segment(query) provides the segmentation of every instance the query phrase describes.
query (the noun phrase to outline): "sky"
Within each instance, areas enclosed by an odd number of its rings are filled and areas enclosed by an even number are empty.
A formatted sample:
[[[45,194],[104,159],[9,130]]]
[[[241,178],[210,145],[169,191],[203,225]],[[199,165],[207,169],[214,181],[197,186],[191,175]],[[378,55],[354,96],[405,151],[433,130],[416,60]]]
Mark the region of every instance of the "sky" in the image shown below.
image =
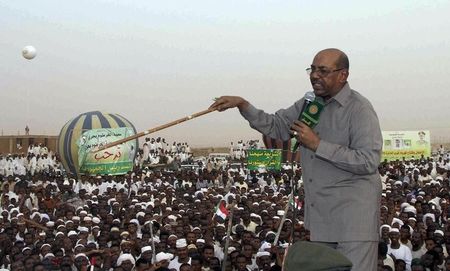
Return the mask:
[[[23,133],[27,124],[31,134],[57,135],[65,123],[81,113],[96,110],[119,114],[130,120],[140,132],[208,108],[213,98],[225,95],[236,95],[244,97],[257,107],[271,113],[291,105],[312,88],[305,70],[311,63],[315,54],[322,49],[331,47],[340,48],[350,57],[350,86],[369,99],[377,112],[383,130],[407,130],[430,129],[433,142],[450,141],[450,115],[448,106],[450,95],[450,1],[262,1],[150,1],[146,0],[122,1],[79,0],[75,1],[38,0],[0,0],[0,127],[4,135]],[[187,142],[196,147],[215,146],[228,146],[230,141],[262,138],[259,133],[251,129],[236,109],[223,112],[214,112],[156,133],[170,141]],[[21,55],[22,47],[32,44],[37,50],[37,57],[27,61]]]

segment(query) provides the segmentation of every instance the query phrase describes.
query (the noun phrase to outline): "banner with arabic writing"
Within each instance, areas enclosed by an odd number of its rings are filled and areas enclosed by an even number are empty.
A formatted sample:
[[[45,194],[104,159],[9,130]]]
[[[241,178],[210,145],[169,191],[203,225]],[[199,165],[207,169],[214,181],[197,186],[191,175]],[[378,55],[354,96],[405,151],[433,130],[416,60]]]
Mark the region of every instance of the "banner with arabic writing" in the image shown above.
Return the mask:
[[[272,170],[280,170],[281,166],[282,150],[278,149],[248,149],[247,168],[250,170],[257,170],[261,169]]]
[[[91,152],[92,149],[96,148],[132,135],[135,135],[133,129],[128,127],[122,128],[109,128],[95,129],[84,131],[76,143],[79,147],[78,154],[80,173],[88,175],[120,175],[132,170],[133,166],[133,162],[136,152],[136,140],[132,140],[116,146],[97,152]]]
[[[422,156],[426,158],[431,156],[431,152],[430,131],[426,130],[418,130],[416,131],[382,131],[383,143],[382,157],[382,161],[386,160],[389,161],[401,160],[420,159]]]

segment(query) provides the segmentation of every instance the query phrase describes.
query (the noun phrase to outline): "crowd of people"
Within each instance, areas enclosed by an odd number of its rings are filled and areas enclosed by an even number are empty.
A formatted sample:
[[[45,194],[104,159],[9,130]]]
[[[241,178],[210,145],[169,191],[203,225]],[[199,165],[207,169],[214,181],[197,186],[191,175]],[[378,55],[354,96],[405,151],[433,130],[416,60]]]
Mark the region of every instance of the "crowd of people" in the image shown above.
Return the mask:
[[[41,146],[32,146],[27,155],[7,155],[0,158],[1,191],[0,212],[0,268],[11,270],[125,270],[218,271],[223,267],[228,271],[281,270],[286,248],[292,242],[309,240],[309,231],[303,227],[303,197],[301,168],[297,166],[277,172],[252,172],[243,167],[230,167],[230,163],[221,166],[205,165],[196,169],[151,169],[148,164],[158,164],[168,156],[185,162],[193,155],[188,143],[173,143],[171,147],[161,138],[145,140],[134,170],[123,176],[74,176],[64,174],[54,154]],[[435,157],[381,163],[379,169],[383,187],[380,216],[379,270],[450,270],[450,251],[449,176],[450,169],[449,154],[443,150]],[[295,201],[289,199],[294,182],[300,187]],[[232,219],[231,235],[227,239],[227,224]],[[236,150],[253,144],[238,142]],[[13,170],[19,164],[22,170]],[[280,228],[283,217],[287,218]],[[232,157],[239,160],[240,155]]]
[[[14,176],[23,176],[28,174],[32,176],[36,174],[43,173],[47,173],[50,171],[61,171],[61,164],[53,151],[49,151],[47,147],[41,144],[31,144],[28,148],[27,153],[16,154],[12,154],[0,155],[0,175],[5,177]]]
[[[146,138],[135,159],[135,165],[138,167],[142,167],[145,165],[149,165],[168,164],[177,163],[181,164],[191,160],[193,154],[190,146],[185,142],[181,143],[173,142],[172,146],[166,143],[165,138],[158,137],[156,138]]]
[[[235,160],[239,160],[247,158],[247,150],[252,149],[259,149],[264,148],[263,142],[257,139],[255,140],[248,140],[244,142],[244,140],[238,140],[236,143],[232,142],[230,144],[230,153],[231,159]]]

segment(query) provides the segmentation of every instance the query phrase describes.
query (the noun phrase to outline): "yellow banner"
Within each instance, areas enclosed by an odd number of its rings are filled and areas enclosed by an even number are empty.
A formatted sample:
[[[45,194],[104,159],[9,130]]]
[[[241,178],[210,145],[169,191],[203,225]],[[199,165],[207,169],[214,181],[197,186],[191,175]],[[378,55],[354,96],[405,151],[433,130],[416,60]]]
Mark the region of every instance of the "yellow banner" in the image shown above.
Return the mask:
[[[417,159],[423,157],[421,156],[427,157],[431,156],[431,151],[430,132],[427,130],[419,130],[415,131],[382,131],[383,143],[382,160],[392,161],[395,160],[404,160]]]

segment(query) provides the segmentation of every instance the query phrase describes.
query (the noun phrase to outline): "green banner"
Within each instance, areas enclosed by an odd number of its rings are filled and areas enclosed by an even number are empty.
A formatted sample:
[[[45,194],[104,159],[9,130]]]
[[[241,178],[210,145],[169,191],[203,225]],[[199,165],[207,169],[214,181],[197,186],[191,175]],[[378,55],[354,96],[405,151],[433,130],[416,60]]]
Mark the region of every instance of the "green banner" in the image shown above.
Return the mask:
[[[390,161],[401,160],[406,159],[407,160],[420,158],[423,154],[424,157],[430,157],[431,151],[430,132],[426,130],[420,130],[416,131],[383,131],[382,134],[383,138],[383,142],[382,161],[386,160]]]
[[[280,170],[281,168],[282,150],[278,149],[253,149],[249,150],[248,149],[247,168],[250,170],[257,170],[261,169],[272,170]]]
[[[90,175],[95,175],[99,174],[104,175],[120,175],[132,170],[134,158],[136,153],[136,140],[132,140],[99,152],[90,152],[93,149],[135,134],[132,128],[125,127],[123,128],[111,128],[95,129],[84,131],[76,143],[79,147],[78,154],[80,173]]]

